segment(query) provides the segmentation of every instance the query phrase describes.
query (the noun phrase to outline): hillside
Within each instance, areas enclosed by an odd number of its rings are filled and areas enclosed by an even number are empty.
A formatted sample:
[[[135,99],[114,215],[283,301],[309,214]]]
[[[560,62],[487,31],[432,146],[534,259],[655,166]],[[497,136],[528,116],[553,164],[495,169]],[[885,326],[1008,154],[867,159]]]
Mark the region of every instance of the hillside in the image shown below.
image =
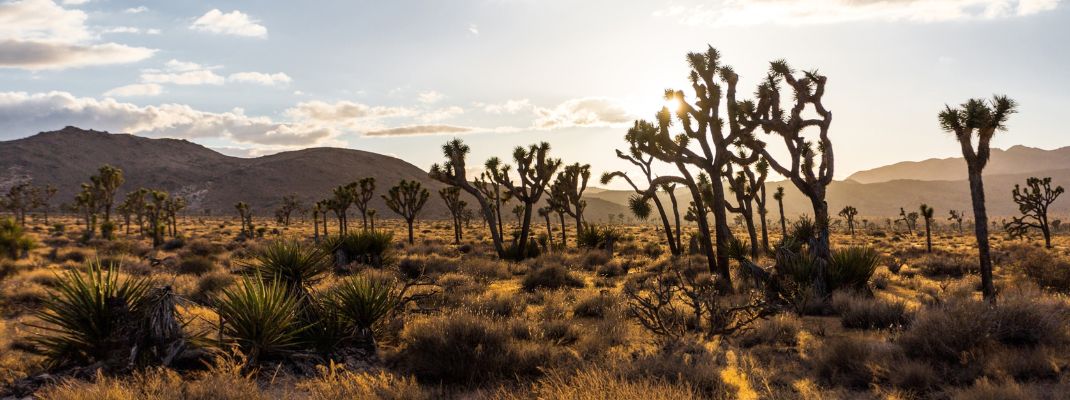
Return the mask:
[[[269,217],[285,194],[295,193],[306,206],[329,195],[333,187],[369,176],[376,178],[379,195],[402,179],[417,180],[433,194],[422,215],[427,218],[447,218],[448,212],[436,192],[445,186],[429,178],[424,170],[401,159],[360,150],[336,148],[312,148],[253,158],[231,157],[186,140],[150,138],[67,127],[58,131],[40,133],[30,137],[0,143],[0,189],[6,190],[13,182],[30,179],[37,185],[51,184],[59,188],[52,204],[57,205],[70,202],[82,184],[104,163],[122,168],[127,182],[119,190],[123,193],[142,187],[163,189],[186,198],[190,204],[187,214],[229,215],[233,213],[233,205],[241,200],[249,203],[256,214]],[[624,208],[612,203],[592,202],[588,212],[595,218],[624,212]],[[372,205],[384,219],[394,217],[380,197],[376,195]],[[474,198],[468,202],[475,207]]]
[[[954,181],[967,179],[963,157],[948,158],[901,162],[852,174],[846,180],[865,184],[898,180],[941,181]],[[1018,145],[1005,150],[992,148],[990,159],[984,171],[985,176],[993,175],[1039,174],[1044,171],[1070,169],[1070,146],[1051,150],[1046,150]]]

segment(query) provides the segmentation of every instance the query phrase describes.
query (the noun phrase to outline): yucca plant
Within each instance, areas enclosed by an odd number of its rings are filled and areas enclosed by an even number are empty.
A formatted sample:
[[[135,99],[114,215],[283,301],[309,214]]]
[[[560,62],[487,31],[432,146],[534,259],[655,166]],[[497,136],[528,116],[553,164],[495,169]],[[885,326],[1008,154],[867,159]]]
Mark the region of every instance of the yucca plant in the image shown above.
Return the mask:
[[[844,289],[864,289],[881,260],[881,254],[872,248],[864,247],[847,247],[833,252],[827,272],[829,290]]]
[[[73,271],[66,272],[51,291],[43,306],[35,315],[45,323],[31,325],[42,330],[41,335],[32,339],[38,351],[47,357],[53,367],[74,363],[83,363],[103,360],[127,343],[137,339],[128,336],[134,333],[129,328],[137,323],[137,317],[144,314],[142,309],[146,307],[150,284],[146,278],[120,277],[115,266],[102,267],[99,261],[88,263],[86,274]]]
[[[267,244],[256,252],[250,260],[243,261],[242,265],[265,279],[278,281],[288,289],[304,293],[307,288],[321,280],[329,271],[331,267],[329,256],[326,252],[316,246],[306,245],[295,240],[277,240]]]
[[[363,334],[369,334],[378,322],[396,308],[399,302],[395,281],[389,279],[373,278],[361,275],[347,278],[333,288],[331,294],[332,304],[346,320],[351,323],[356,332]]]
[[[391,259],[391,251],[393,243],[393,236],[392,232],[370,230],[349,233],[331,237],[324,241],[324,247],[334,258],[335,265],[343,266],[351,262],[355,262],[376,267],[380,267],[389,263]]]
[[[34,247],[34,241],[30,237],[25,235],[23,228],[12,218],[0,219],[0,258],[18,259],[22,254],[27,252]]]
[[[270,357],[284,354],[297,348],[300,343],[299,335],[307,329],[307,325],[301,321],[302,301],[289,290],[286,284],[277,279],[265,279],[261,277],[245,277],[236,285],[224,290],[217,303],[223,334],[237,345],[252,363]]]

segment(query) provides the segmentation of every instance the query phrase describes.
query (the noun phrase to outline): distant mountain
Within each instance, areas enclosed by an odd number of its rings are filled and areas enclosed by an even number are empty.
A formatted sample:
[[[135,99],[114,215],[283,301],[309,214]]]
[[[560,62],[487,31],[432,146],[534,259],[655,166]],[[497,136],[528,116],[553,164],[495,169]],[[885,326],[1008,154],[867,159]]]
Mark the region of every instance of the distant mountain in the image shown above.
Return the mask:
[[[873,183],[897,180],[944,181],[963,180],[967,178],[965,162],[960,156],[955,158],[933,159],[903,162],[868,170],[857,172],[849,176],[846,180],[861,183]],[[1007,175],[1037,173],[1053,170],[1070,169],[1070,146],[1052,150],[1046,150],[1018,145],[1005,150],[992,149],[990,159],[984,170],[984,175]]]
[[[186,140],[146,138],[128,134],[118,134],[68,127],[58,131],[44,132],[22,139],[0,142],[0,191],[16,182],[31,179],[36,184],[51,184],[59,188],[53,204],[70,203],[80,187],[102,164],[109,164],[123,169],[126,181],[120,189],[121,194],[142,187],[163,189],[189,200],[188,214],[198,214],[229,215],[234,213],[234,203],[246,201],[257,215],[270,216],[279,205],[283,196],[293,193],[307,206],[328,196],[334,187],[369,176],[376,178],[377,194],[386,193],[387,189],[403,179],[418,181],[433,194],[422,215],[427,218],[447,218],[448,211],[437,193],[444,185],[429,178],[426,171],[401,159],[365,151],[339,148],[312,148],[253,158],[231,157]],[[588,207],[593,217],[623,212],[624,208],[617,204],[597,202]],[[384,218],[394,218],[378,194],[371,205]],[[470,207],[476,207],[475,199],[469,199]]]

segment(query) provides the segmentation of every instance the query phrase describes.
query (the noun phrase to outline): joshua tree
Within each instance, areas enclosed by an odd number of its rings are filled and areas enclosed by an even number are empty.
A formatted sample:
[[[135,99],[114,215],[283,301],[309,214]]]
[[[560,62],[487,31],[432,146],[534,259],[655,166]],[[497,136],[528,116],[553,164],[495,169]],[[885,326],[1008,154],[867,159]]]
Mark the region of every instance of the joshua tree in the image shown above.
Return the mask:
[[[847,222],[848,228],[852,236],[856,235],[855,234],[854,223],[854,219],[858,212],[856,208],[852,206],[846,206],[839,212],[839,216],[843,217]]]
[[[645,178],[648,188],[640,189],[624,172],[616,171],[604,173],[600,180],[603,185],[607,185],[615,178],[623,178],[637,194],[644,194],[654,188],[652,166],[654,157],[643,153],[637,144],[635,135],[628,134],[625,138],[629,145],[627,153],[616,149],[616,157],[629,162],[639,168]],[[670,253],[675,256],[682,254],[679,244],[679,215],[675,201],[675,195],[671,194],[676,225],[675,238],[665,207],[654,189],[654,195],[649,196],[656,208],[663,226]],[[676,185],[667,185],[674,189]]]
[[[948,220],[953,222],[957,225],[959,233],[961,234],[963,229],[963,220],[964,212],[955,210],[949,210],[949,215]]]
[[[151,232],[153,244],[153,247],[157,247],[163,244],[163,236],[164,232],[166,203],[169,197],[167,192],[159,190],[152,190],[148,192],[149,203],[146,206],[146,215]]]
[[[914,236],[914,232],[916,228],[919,215],[917,212],[913,212],[907,213],[904,208],[901,207],[900,212],[900,218],[895,221],[902,221],[907,228],[910,236]]]
[[[495,199],[490,199],[479,189],[467,179],[466,169],[466,158],[471,149],[459,139],[454,139],[441,146],[446,160],[443,164],[434,164],[429,172],[430,177],[451,186],[458,187],[473,196],[479,204],[484,220],[491,229],[489,229],[497,253],[501,258],[505,255],[501,232],[499,229],[494,229],[495,221],[501,221],[495,218],[496,210],[494,203]]]
[[[926,242],[927,246],[927,252],[931,253],[932,251],[931,228],[931,224],[933,220],[934,212],[933,208],[925,204],[921,204],[919,209],[921,217],[924,219],[925,225]]]
[[[31,208],[37,210],[42,210],[45,224],[48,224],[48,218],[51,207],[51,201],[57,192],[57,188],[50,184],[47,185],[34,187],[32,191],[31,204]]]
[[[560,191],[564,199],[567,213],[574,218],[577,228],[583,225],[583,213],[587,204],[582,198],[591,174],[589,164],[582,165],[576,163],[571,165],[565,166],[562,172],[558,174],[552,186],[551,191]]]
[[[455,244],[460,244],[463,235],[462,230],[461,215],[468,203],[460,199],[460,189],[456,187],[448,187],[442,189],[438,192],[440,196],[446,204],[452,218],[452,222],[454,230],[454,234]]]
[[[354,202],[355,184],[337,186],[332,193],[334,195],[330,199],[330,208],[335,214],[339,223],[339,230],[340,234],[345,234],[348,230],[348,226],[347,213],[349,208]]]
[[[167,200],[164,205],[165,217],[169,225],[169,229],[171,237],[177,237],[177,214],[182,210],[186,208],[187,204],[184,198],[175,196],[177,197],[172,197]]]
[[[289,226],[290,222],[290,218],[293,211],[301,209],[301,204],[296,194],[291,194],[283,197],[280,207],[276,211],[276,219],[285,226]]]
[[[250,238],[254,237],[254,228],[251,221],[252,217],[250,209],[248,204],[244,202],[239,202],[235,205],[235,209],[238,211],[241,224],[241,237]]]
[[[510,175],[511,166],[503,165],[495,169],[487,169],[493,179],[509,191],[511,195],[522,203],[524,209],[519,234],[516,239],[514,255],[518,258],[522,258],[527,254],[526,250],[530,231],[530,223],[535,204],[539,201],[546,190],[551,178],[561,165],[561,161],[549,157],[550,145],[545,142],[529,146],[527,149],[519,146],[514,149],[513,158],[516,164],[516,173],[519,178],[519,184],[515,183]]]
[[[314,227],[314,240],[318,243],[320,239],[319,229],[320,227],[319,222],[320,216],[324,213],[321,202],[316,202],[312,207],[310,211],[312,216],[312,220]]]
[[[96,203],[103,214],[103,222],[101,226],[101,233],[107,240],[113,237],[114,226],[111,221],[111,213],[113,208],[115,196],[118,189],[125,181],[124,175],[121,169],[108,165],[104,165],[98,170],[98,174],[90,178],[92,187],[93,196],[96,196]]]
[[[973,207],[983,293],[986,300],[995,301],[995,290],[992,279],[992,266],[988,238],[988,220],[985,203],[982,172],[988,161],[990,154],[990,142],[996,132],[1006,130],[1006,123],[1010,115],[1016,112],[1017,104],[1007,96],[995,96],[990,100],[972,99],[958,107],[947,106],[939,115],[939,121],[943,130],[954,134],[956,139],[960,144],[967,167]],[[973,144],[975,134],[977,138],[977,148]]]
[[[726,167],[724,176],[728,181],[730,190],[736,197],[737,205],[733,206],[726,201],[726,208],[740,217],[745,225],[750,239],[751,254],[752,258],[758,258],[758,241],[756,229],[754,222],[754,209],[755,201],[764,186],[768,171],[768,163],[764,160],[750,158],[741,152],[739,160],[754,160],[749,162],[737,163],[729,163]],[[732,174],[734,165],[738,165],[742,169],[733,176]],[[762,221],[764,234],[764,216],[760,215]],[[763,248],[768,248],[766,239]],[[753,163],[755,168],[750,168]],[[758,170],[757,175],[754,170]],[[763,234],[763,239],[767,238]]]
[[[75,197],[74,207],[83,215],[85,221],[86,227],[83,237],[86,240],[93,239],[96,229],[97,213],[99,209],[98,197],[95,188],[89,184],[83,183],[81,186],[82,189]]]
[[[499,236],[504,237],[504,225],[502,217],[502,206],[512,199],[509,191],[503,191],[502,185],[495,181],[488,171],[498,169],[501,163],[497,157],[492,157],[486,161],[485,166],[486,170],[475,181],[475,186],[489,201],[493,209],[495,220],[488,222],[488,226],[492,229],[496,230]]]
[[[401,180],[398,185],[390,188],[387,195],[380,196],[385,200],[387,206],[394,212],[401,216],[406,221],[408,229],[408,241],[410,245],[414,243],[414,230],[413,226],[416,219],[429,197],[429,192],[417,181]]]
[[[647,197],[638,194],[630,196],[628,203],[628,208],[631,213],[638,221],[643,222],[649,219],[652,211],[650,204]]]
[[[784,196],[784,189],[782,186],[778,186],[773,196],[774,200],[778,202],[780,224],[782,229],[782,237],[786,237],[787,233],[786,228],[786,219],[785,219],[783,202]]]
[[[1042,178],[1030,177],[1026,183],[1026,188],[1021,188],[1017,183],[1012,192],[1013,200],[1018,204],[1020,212],[1024,215],[1020,217],[1013,217],[1012,221],[1003,226],[1005,230],[1015,236],[1021,236],[1029,229],[1034,228],[1040,230],[1044,238],[1046,248],[1051,248],[1051,224],[1049,223],[1048,212],[1050,205],[1065,191],[1061,186],[1051,189],[1051,177]]]
[[[12,186],[0,201],[2,208],[8,210],[13,213],[20,226],[25,226],[25,217],[28,209],[32,208],[34,195],[33,194],[33,189],[29,182],[22,182]]]
[[[360,190],[358,191],[354,190],[352,197],[354,206],[360,211],[362,218],[362,229],[367,230],[368,228],[368,217],[367,212],[370,201],[374,196],[375,188],[375,177],[367,177],[359,180],[353,187]]]
[[[374,232],[375,230],[375,220],[377,212],[377,210],[373,208],[369,208],[367,211],[367,215],[369,220],[370,226],[370,230]]]
[[[537,212],[539,216],[544,218],[545,220],[547,232],[547,242],[549,248],[553,248],[554,244],[552,227],[550,218],[550,214],[553,212],[551,207],[547,206],[539,208]]]
[[[329,236],[328,229],[328,221],[329,219],[327,213],[332,208],[332,202],[326,199],[325,200],[321,200],[316,203],[316,207],[318,207],[319,211],[320,218],[322,222],[322,233],[325,238]]]

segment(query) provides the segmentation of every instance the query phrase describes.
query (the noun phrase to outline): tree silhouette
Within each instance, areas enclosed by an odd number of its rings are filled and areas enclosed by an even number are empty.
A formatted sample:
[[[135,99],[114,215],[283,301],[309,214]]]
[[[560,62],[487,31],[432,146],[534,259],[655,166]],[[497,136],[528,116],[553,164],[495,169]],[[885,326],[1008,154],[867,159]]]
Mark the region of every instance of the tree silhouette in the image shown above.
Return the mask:
[[[389,189],[387,195],[380,196],[385,200],[387,207],[399,215],[406,221],[408,229],[408,241],[410,245],[414,243],[414,230],[413,226],[416,219],[429,197],[429,192],[417,181],[401,180],[398,185]]]
[[[925,232],[926,236],[927,252],[932,253],[931,225],[933,219],[934,213],[934,209],[926,204],[921,204],[919,208],[920,214],[923,219],[925,223]]]
[[[558,190],[563,195],[565,210],[568,214],[574,218],[577,230],[583,225],[583,213],[586,207],[587,203],[582,197],[585,190],[591,174],[589,164],[582,165],[578,163],[565,166],[561,173],[558,174],[552,186],[551,191],[557,192]]]
[[[953,222],[957,225],[959,233],[961,234],[963,229],[963,222],[964,212],[955,210],[949,210],[949,215],[948,220]]]
[[[467,179],[466,160],[470,148],[458,139],[453,139],[444,144],[442,148],[446,161],[441,164],[433,164],[428,174],[431,178],[451,186],[458,187],[473,196],[479,204],[484,220],[488,225],[492,240],[499,257],[505,257],[504,248],[500,229],[494,229],[495,221],[500,221],[500,217],[496,219],[496,208],[491,199]]]
[[[455,244],[460,244],[463,235],[462,231],[461,216],[468,203],[460,199],[460,188],[454,187],[448,187],[440,189],[438,193],[446,204],[451,216],[454,233]]]
[[[488,170],[493,180],[501,185],[510,192],[512,196],[522,203],[523,209],[523,214],[520,220],[520,231],[516,238],[514,255],[518,258],[523,258],[527,253],[527,248],[530,231],[530,223],[535,204],[539,201],[546,190],[551,178],[561,165],[560,159],[549,158],[550,143],[543,142],[538,144],[534,144],[526,148],[519,146],[514,149],[513,159],[516,164],[516,173],[519,178],[519,183],[515,183],[510,175],[511,166],[506,164]]]
[[[291,194],[283,197],[280,205],[276,212],[276,218],[278,222],[288,227],[290,224],[290,218],[293,212],[301,208],[301,204],[296,194]]]
[[[623,172],[619,171],[605,172],[599,181],[604,185],[608,185],[614,178],[622,178],[638,194],[644,194],[654,188],[654,194],[649,197],[653,202],[662,223],[666,240],[671,254],[675,256],[682,254],[679,237],[679,228],[680,217],[676,205],[675,193],[670,194],[673,205],[673,210],[676,226],[675,236],[664,205],[659,197],[653,184],[653,170],[652,166],[654,157],[643,153],[637,143],[637,138],[629,131],[625,138],[629,145],[626,153],[620,150],[616,150],[617,157],[634,165],[640,169],[647,183],[648,189],[641,189]],[[667,187],[662,187],[663,191],[670,192]],[[667,185],[674,189],[676,185]]]
[[[368,218],[367,211],[371,200],[374,196],[375,188],[375,177],[367,177],[361,179],[354,185],[350,186],[354,192],[351,194],[354,206],[360,211],[362,219],[362,230],[368,230]]]
[[[251,220],[252,216],[249,205],[244,202],[239,202],[235,204],[235,209],[238,211],[241,225],[240,235],[245,238],[252,238],[254,235],[254,228]]]
[[[1050,205],[1065,191],[1061,186],[1051,189],[1051,177],[1042,178],[1031,177],[1027,179],[1025,189],[1016,184],[1012,192],[1013,200],[1019,205],[1019,210],[1023,215],[1019,217],[1013,217],[1011,222],[1004,225],[1004,229],[1013,236],[1021,236],[1029,229],[1039,229],[1043,235],[1046,248],[1051,248],[1051,224],[1049,223],[1048,212]]]
[[[329,209],[335,214],[338,221],[338,229],[340,234],[344,234],[348,232],[348,220],[347,216],[348,210],[352,205],[354,200],[354,195],[356,191],[355,186],[355,182],[347,185],[342,185],[335,188],[332,193],[333,196],[329,199]]]
[[[146,205],[146,214],[153,243],[153,247],[157,247],[163,244],[163,238],[165,227],[165,215],[166,203],[169,196],[166,191],[158,190],[149,190],[147,196],[149,201]],[[246,205],[246,212],[249,210]]]
[[[778,203],[780,223],[782,230],[782,237],[786,237],[787,233],[786,228],[786,219],[785,219],[783,202],[784,196],[784,189],[782,186],[778,186],[773,196]]]
[[[838,215],[844,218],[847,222],[848,228],[852,236],[856,235],[855,234],[854,219],[858,212],[856,208],[848,205],[841,210]]]
[[[996,132],[1006,130],[1006,123],[1010,115],[1016,112],[1017,106],[1015,102],[1006,96],[994,96],[991,100],[971,99],[959,107],[946,106],[938,117],[942,129],[953,134],[960,145],[967,167],[973,207],[983,294],[986,300],[995,301],[995,290],[992,279],[992,267],[988,237],[988,219],[986,210],[982,172],[990,157],[990,142]],[[977,140],[976,149],[973,144],[975,135]]]

